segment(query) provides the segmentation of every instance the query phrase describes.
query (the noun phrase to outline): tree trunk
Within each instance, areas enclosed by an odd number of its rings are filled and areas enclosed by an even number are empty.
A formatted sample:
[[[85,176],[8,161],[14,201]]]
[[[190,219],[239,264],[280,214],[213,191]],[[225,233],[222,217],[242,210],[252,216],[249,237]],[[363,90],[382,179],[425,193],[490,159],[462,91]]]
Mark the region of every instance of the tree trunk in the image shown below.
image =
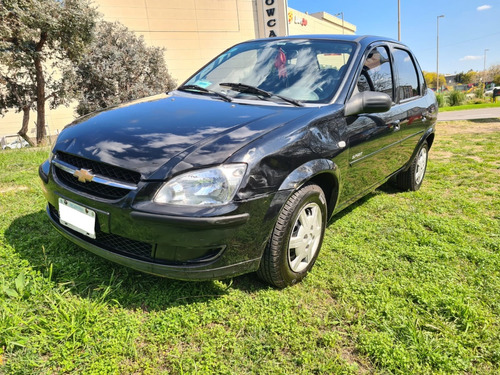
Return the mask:
[[[38,55],[35,59],[36,76],[37,86],[37,100],[36,104],[37,112],[37,119],[36,126],[37,132],[36,139],[38,146],[44,143],[46,134],[45,129],[45,83],[41,59]]]
[[[45,143],[46,130],[45,129],[45,104],[46,100],[45,95],[45,82],[43,70],[42,59],[42,50],[45,43],[47,39],[47,33],[42,31],[40,40],[37,44],[35,51],[36,51],[34,58],[36,72],[37,94],[37,101],[36,105],[37,109],[37,120],[36,124],[37,134],[36,138],[38,146]]]
[[[28,131],[30,112],[30,106],[27,106],[23,107],[23,114],[22,127],[18,133],[18,134],[30,144],[30,146],[34,147],[35,145],[33,141],[29,136],[27,133]]]

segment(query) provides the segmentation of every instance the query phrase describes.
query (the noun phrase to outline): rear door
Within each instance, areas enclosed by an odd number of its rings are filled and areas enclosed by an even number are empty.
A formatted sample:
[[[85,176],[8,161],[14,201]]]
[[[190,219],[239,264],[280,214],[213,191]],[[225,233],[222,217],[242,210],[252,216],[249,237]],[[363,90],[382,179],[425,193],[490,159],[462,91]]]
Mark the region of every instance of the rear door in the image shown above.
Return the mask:
[[[410,51],[398,45],[392,49],[397,87],[396,93],[398,104],[394,110],[397,111],[400,122],[401,150],[404,164],[409,161],[417,145],[420,138],[423,134],[428,126],[428,120],[426,116],[429,104],[425,96],[427,89],[423,75],[416,60]]]

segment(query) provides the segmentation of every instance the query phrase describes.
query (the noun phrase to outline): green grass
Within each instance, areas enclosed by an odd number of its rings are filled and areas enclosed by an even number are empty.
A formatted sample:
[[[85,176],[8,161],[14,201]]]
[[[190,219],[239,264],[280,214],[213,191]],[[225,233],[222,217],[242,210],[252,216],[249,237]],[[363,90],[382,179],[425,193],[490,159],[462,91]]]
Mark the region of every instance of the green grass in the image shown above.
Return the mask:
[[[490,102],[491,103],[470,104],[466,104],[458,106],[452,106],[440,107],[439,110],[441,112],[454,111],[465,110],[474,109],[489,108],[500,107],[500,101],[498,98],[496,103]]]
[[[256,374],[498,374],[500,370],[500,159],[500,122],[456,123],[439,123],[426,178],[419,193],[398,193],[388,186],[376,191],[336,216],[328,227],[323,247],[312,273],[300,284],[284,290],[275,290],[259,282],[253,274],[222,281],[182,282],[142,274],[106,261],[66,241],[51,228],[46,215],[36,169],[47,155],[47,150],[25,149],[0,153],[0,288],[0,373],[15,374],[95,373],[186,374],[198,373]]]

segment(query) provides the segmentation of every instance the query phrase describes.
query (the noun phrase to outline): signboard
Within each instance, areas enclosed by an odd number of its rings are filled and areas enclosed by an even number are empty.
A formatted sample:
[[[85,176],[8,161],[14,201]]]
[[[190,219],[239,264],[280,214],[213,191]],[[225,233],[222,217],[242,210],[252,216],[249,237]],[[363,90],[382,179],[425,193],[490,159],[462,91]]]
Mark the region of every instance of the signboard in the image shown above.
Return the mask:
[[[288,35],[287,0],[257,0],[259,29],[259,36],[262,38],[281,36]]]

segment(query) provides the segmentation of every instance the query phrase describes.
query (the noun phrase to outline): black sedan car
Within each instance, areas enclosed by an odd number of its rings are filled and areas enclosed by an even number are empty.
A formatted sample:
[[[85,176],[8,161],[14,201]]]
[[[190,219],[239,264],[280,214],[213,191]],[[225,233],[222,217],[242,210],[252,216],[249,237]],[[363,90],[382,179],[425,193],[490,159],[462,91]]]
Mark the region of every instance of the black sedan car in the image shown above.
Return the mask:
[[[280,288],[299,282],[312,268],[319,254],[328,218],[391,178],[402,190],[418,190],[424,178],[429,150],[433,143],[437,106],[434,94],[427,87],[416,59],[406,46],[394,40],[369,36],[312,35],[255,40],[236,45],[215,58],[173,92],[128,103],[80,118],[62,130],[48,160],[38,168],[47,202],[47,213],[54,227],[71,241],[107,259],[148,273],[179,279],[203,280],[228,277],[254,271],[264,280]]]

